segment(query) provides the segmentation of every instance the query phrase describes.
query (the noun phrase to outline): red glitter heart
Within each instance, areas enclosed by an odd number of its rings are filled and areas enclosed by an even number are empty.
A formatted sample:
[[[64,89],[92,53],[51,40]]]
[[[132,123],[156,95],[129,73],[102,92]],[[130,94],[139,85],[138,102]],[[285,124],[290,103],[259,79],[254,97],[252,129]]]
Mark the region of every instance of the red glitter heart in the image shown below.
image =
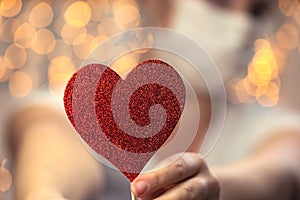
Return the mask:
[[[185,89],[184,84],[178,73],[167,63],[157,60],[148,60],[141,63],[129,72],[125,80],[122,80],[119,75],[110,68],[100,64],[90,64],[83,67],[74,74],[69,81],[66,87],[64,97],[64,104],[66,112],[73,126],[83,139],[95,152],[111,162],[131,181],[133,181],[156,151],[162,146],[171,134],[180,118],[184,106],[185,94]]]

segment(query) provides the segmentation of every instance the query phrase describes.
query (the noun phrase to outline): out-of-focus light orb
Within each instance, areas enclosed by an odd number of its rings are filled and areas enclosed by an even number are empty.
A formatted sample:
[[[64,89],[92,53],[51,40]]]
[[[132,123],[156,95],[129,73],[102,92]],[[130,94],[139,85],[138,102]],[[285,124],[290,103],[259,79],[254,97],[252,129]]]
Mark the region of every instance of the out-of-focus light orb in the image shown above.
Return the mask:
[[[25,63],[27,60],[27,53],[24,48],[16,44],[11,44],[6,50],[4,56],[8,59],[9,59],[12,64],[12,69],[16,69],[22,67]],[[10,65],[7,65],[7,67],[10,67]]]
[[[101,24],[100,22],[97,30],[99,35],[104,35],[111,36],[115,34],[120,33],[122,30],[116,25],[114,17],[108,16],[110,17],[105,17],[101,22]]]
[[[70,57],[66,56],[59,56],[52,59],[49,65],[48,72],[48,77],[50,78],[59,74],[64,74],[70,76],[74,73],[75,69],[75,65],[73,61]]]
[[[35,34],[35,29],[32,25],[28,23],[23,23],[25,24],[20,25],[17,29],[14,35],[14,42],[19,45],[23,47],[24,48],[29,48],[31,47],[33,35]]]
[[[271,82],[267,85],[267,88],[265,89],[265,93],[258,97],[257,96],[257,101],[263,106],[267,107],[271,107],[277,105],[279,100],[279,93],[280,89],[279,88],[275,83]]]
[[[5,17],[12,17],[18,15],[22,8],[22,0],[1,0],[0,3],[0,15],[4,16]]]
[[[296,22],[300,25],[300,5],[299,3],[295,9],[293,15],[294,13],[293,17],[294,16]]]
[[[67,44],[72,45],[78,45],[84,42],[86,38],[87,34],[87,31],[85,27],[81,28],[77,28],[73,27],[66,23],[62,28],[61,31],[61,36],[62,38]]]
[[[267,81],[271,80],[276,77],[277,77],[278,73],[278,71],[277,64],[272,60],[267,57],[262,56],[255,59],[254,57],[253,61],[250,64],[248,68],[248,74],[255,73],[257,77],[258,78],[262,81]],[[259,84],[258,82],[257,84]],[[264,84],[263,82],[262,84]]]
[[[48,70],[49,87],[49,91],[52,95],[57,96],[62,96],[63,94],[64,88],[66,84],[69,79],[73,74],[75,71],[75,65],[71,58],[66,56],[60,56],[55,58],[50,62]]]
[[[91,51],[95,48],[97,44],[95,43],[95,39],[91,34],[87,34],[85,38],[84,42],[78,45],[74,45],[73,48],[73,50],[76,56],[81,59],[85,59]]]
[[[284,23],[279,29],[276,34],[276,41],[280,47],[290,50],[295,48],[298,46],[299,42],[299,33],[296,26],[290,23]]]
[[[48,59],[51,60],[55,58],[56,57],[61,56],[72,57],[72,50],[71,46],[67,44],[62,40],[57,40],[56,43],[54,50],[47,55]]]
[[[114,14],[115,20],[115,22],[118,26],[120,28],[124,30],[124,29],[128,29],[135,28],[139,25],[140,21],[140,16],[138,8],[134,6],[127,4],[125,5],[120,5],[116,10]]]
[[[54,14],[52,8],[49,4],[45,2],[40,2],[42,3],[39,3],[35,6],[33,8],[30,13],[29,18],[29,22],[34,26],[38,28],[42,28],[47,26],[52,23],[53,18]]]
[[[11,73],[12,70],[9,69],[13,68],[12,65],[11,61],[5,57],[1,56],[0,57],[0,82],[4,82],[8,80],[11,74]]]
[[[28,73],[21,71],[15,71],[11,76],[9,82],[9,88],[10,94],[14,97],[20,98],[25,96],[27,95],[31,92],[33,85],[32,80]]]
[[[242,84],[243,82],[243,87],[247,93],[247,94],[251,96],[255,96],[256,92],[257,86],[250,81],[248,77],[247,77],[243,79]]]
[[[235,95],[238,101],[238,102],[242,103],[246,103],[249,100],[250,96],[246,91],[244,87],[244,80],[241,80],[237,82],[235,86]]]
[[[12,182],[12,176],[10,172],[6,167],[5,164],[6,166],[7,159],[3,159],[1,163],[0,170],[0,192],[4,192],[8,190],[11,186]]]
[[[278,0],[278,6],[282,14],[283,14],[289,17],[293,15],[294,12],[296,7],[297,7],[298,2],[297,1],[299,0]]]
[[[110,6],[108,1],[106,0],[88,0],[87,3],[91,9],[92,13],[91,17],[91,21],[99,22],[104,17],[108,14],[110,10]]]
[[[2,62],[0,57],[0,79],[1,81],[4,76],[5,76],[6,72],[6,67],[2,65]]]
[[[1,40],[7,43],[12,43],[14,39],[14,34],[19,26],[20,26],[20,22],[17,19],[11,18],[4,20],[2,25],[0,27],[0,36]]]
[[[115,13],[116,13],[116,11],[120,6],[125,5],[131,5],[137,8],[138,8],[138,4],[137,4],[136,0],[113,0],[115,1],[111,1],[112,8],[112,12]]]
[[[51,31],[47,29],[39,29],[35,34],[33,37],[32,44],[32,49],[35,53],[44,55],[49,53],[52,52],[55,47],[56,43],[55,37]]]
[[[4,56],[0,56],[0,66],[8,69],[13,69],[14,68],[13,64],[10,60],[10,59]]]
[[[128,72],[136,66],[139,62],[139,56],[135,54],[127,54],[123,56],[122,56],[115,61],[111,64],[111,68],[116,72],[123,78],[127,75]]]
[[[92,15],[92,13],[91,9],[87,3],[82,1],[76,1],[68,7],[64,14],[64,18],[67,23],[72,26],[76,28],[81,28],[85,26],[90,20]]]

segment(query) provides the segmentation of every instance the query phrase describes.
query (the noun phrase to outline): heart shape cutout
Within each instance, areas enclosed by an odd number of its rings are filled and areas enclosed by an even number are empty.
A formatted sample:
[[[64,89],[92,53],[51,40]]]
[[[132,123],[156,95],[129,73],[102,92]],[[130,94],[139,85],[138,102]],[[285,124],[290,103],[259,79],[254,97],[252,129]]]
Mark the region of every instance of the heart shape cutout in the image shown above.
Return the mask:
[[[76,130],[87,145],[96,153],[108,160],[116,167],[131,181],[135,179],[150,159],[155,153],[166,141],[172,133],[179,120],[184,107],[185,97],[185,89],[184,84],[180,76],[172,66],[160,60],[148,60],[139,64],[128,73],[126,79],[122,80],[120,76],[110,68],[100,64],[89,64],[79,69],[70,79],[66,87],[64,95],[64,104],[67,116]]]

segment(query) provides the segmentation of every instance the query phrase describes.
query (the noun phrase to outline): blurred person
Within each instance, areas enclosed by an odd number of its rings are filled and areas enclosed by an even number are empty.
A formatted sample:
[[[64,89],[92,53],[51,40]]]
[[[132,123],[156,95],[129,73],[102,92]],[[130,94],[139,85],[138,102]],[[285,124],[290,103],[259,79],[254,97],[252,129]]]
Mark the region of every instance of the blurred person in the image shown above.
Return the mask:
[[[243,199],[298,199],[300,195],[300,133],[298,116],[290,116],[288,112],[269,112],[265,115],[263,109],[259,109],[256,113],[250,113],[246,110],[242,115],[229,111],[228,117],[230,121],[225,126],[223,137],[228,137],[232,139],[228,145],[228,140],[216,149],[221,148],[219,158],[226,157],[227,149],[233,148],[236,152],[240,151],[233,143],[240,142],[235,140],[237,131],[242,136],[254,134],[251,125],[259,123],[257,129],[270,132],[271,136],[259,145],[256,150],[236,156],[240,160],[230,163],[224,161],[220,167],[210,167],[198,153],[184,153],[182,157],[169,166],[158,171],[141,175],[131,184],[131,189],[135,195],[143,199],[222,199],[226,200]],[[14,169],[16,198],[24,200],[31,199],[96,199],[97,194],[102,192],[103,196],[99,199],[130,199],[129,186],[125,179],[118,173],[99,164],[88,152],[83,146],[73,129],[62,114],[60,109],[52,109],[58,107],[46,104],[33,104],[25,106],[13,117],[10,134],[12,143],[15,167]],[[160,22],[160,26],[167,26],[183,32],[204,43],[204,47],[208,49],[218,66],[222,64],[221,73],[227,78],[236,70],[234,63],[238,62],[241,43],[245,40],[251,25],[244,13],[251,10],[254,1],[247,0],[235,1],[213,1],[219,5],[231,8],[231,10],[220,10],[207,4],[196,1],[189,3],[178,1],[172,5],[168,0],[166,4],[150,1],[145,4],[145,11],[155,9],[159,13],[148,19],[150,24]],[[205,29],[209,33],[199,33],[199,29],[195,26],[203,16],[197,16],[196,9],[202,9],[208,15],[203,20],[219,21],[218,29],[210,32],[209,28],[216,26],[216,24],[211,24]],[[212,39],[210,34],[216,34],[220,30],[227,31],[227,39],[216,35]],[[188,24],[187,13],[197,20],[191,22],[196,24]],[[221,18],[213,17],[218,11],[222,12]],[[169,12],[164,12],[163,8],[167,9],[172,8]],[[252,144],[258,140],[251,140]],[[233,40],[229,38],[234,34]],[[216,50],[219,44],[220,50]],[[231,20],[232,26],[228,25]],[[234,137],[229,135],[235,133]],[[246,120],[251,118],[251,122]]]

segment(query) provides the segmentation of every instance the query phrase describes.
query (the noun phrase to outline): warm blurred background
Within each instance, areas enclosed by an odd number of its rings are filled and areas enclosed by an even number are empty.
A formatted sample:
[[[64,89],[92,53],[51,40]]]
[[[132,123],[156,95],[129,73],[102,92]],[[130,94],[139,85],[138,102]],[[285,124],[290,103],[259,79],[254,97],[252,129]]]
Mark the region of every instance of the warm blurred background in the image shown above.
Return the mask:
[[[24,98],[37,89],[48,90],[52,96],[60,98],[66,82],[86,57],[96,46],[109,37],[122,31],[147,25],[147,16],[143,17],[143,2],[138,2],[134,0],[90,0],[86,1],[68,0],[64,1],[36,0],[0,0],[0,103],[1,109],[0,126],[3,126],[5,115],[3,110],[11,100]],[[299,40],[300,22],[300,3],[296,0],[286,0],[270,1],[258,1],[252,13],[253,25],[252,33],[245,42],[244,55],[239,63],[240,67],[239,73],[226,83],[228,91],[228,101],[234,104],[258,104],[264,107],[274,107],[281,104],[300,111],[300,93],[298,89],[300,84],[299,56],[300,50]],[[9,188],[11,179],[5,167],[6,159],[6,154],[2,137],[0,137],[0,162],[3,161],[0,167],[0,194]],[[242,11],[244,7],[238,7],[240,0],[232,1],[211,1],[225,9],[232,4],[231,8]],[[126,57],[117,61],[119,65],[136,65],[139,61],[138,54],[134,57]],[[164,9],[168,10],[170,4],[166,3]],[[139,51],[140,55],[147,52]],[[4,133],[1,127],[0,135]]]

